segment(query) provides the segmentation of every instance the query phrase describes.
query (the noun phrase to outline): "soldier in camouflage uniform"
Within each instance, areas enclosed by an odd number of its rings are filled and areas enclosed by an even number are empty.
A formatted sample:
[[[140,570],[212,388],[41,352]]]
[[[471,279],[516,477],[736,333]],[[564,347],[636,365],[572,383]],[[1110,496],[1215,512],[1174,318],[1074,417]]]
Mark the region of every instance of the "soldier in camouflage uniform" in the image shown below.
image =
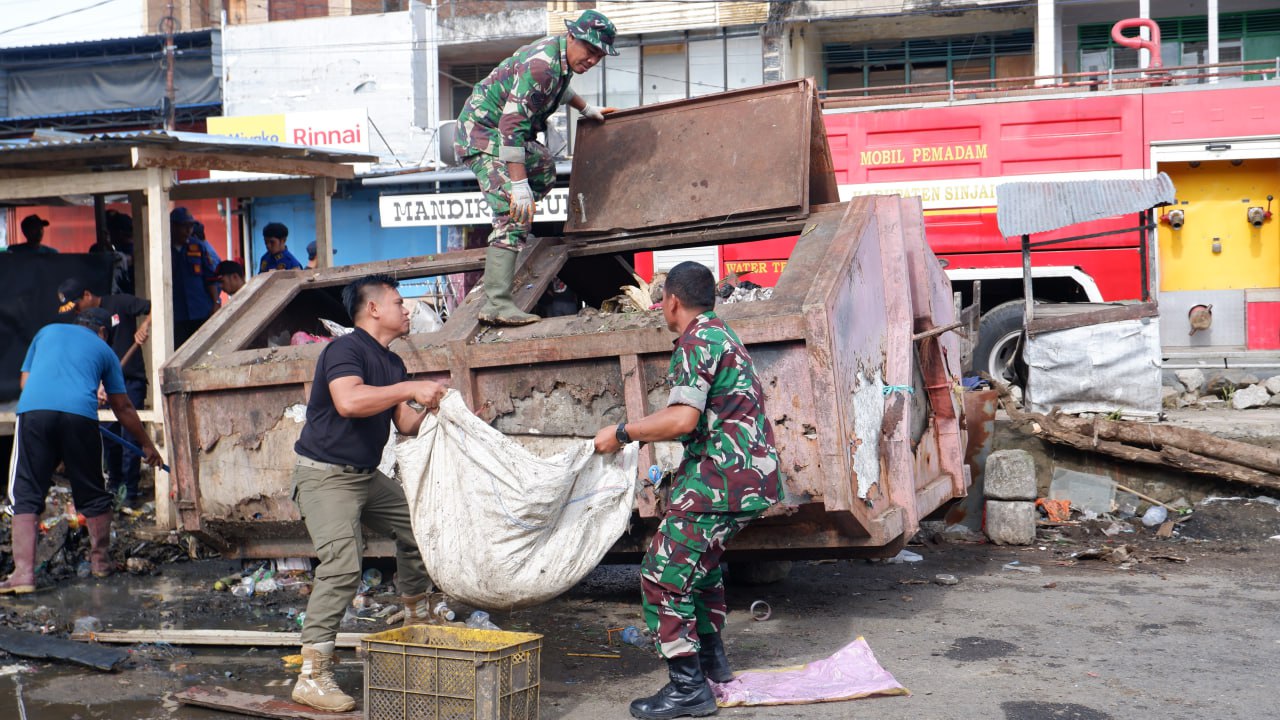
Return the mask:
[[[606,56],[619,54],[613,47],[616,32],[612,23],[601,13],[588,9],[575,21],[566,21],[567,32],[524,46],[477,84],[459,116],[455,155],[474,172],[494,217],[483,278],[486,300],[479,320],[492,325],[523,325],[538,321],[538,316],[522,312],[512,301],[512,285],[519,248],[528,234],[537,201],[546,196],[555,180],[555,163],[548,148],[536,141],[537,134],[546,130],[547,120],[565,101],[587,118],[600,122],[612,108],[595,108],[569,87],[573,73],[584,74]]]
[[[645,418],[601,429],[594,440],[598,452],[615,452],[628,442],[680,439],[685,451],[671,485],[668,507],[642,563],[643,608],[648,627],[657,634],[657,651],[668,660],[670,683],[655,695],[632,702],[631,713],[636,718],[666,718],[710,715],[717,708],[706,678],[723,683],[733,679],[719,634],[727,615],[720,559],[730,539],[781,498],[781,484],[772,428],[765,412],[762,388],[739,337],[714,314],[714,277],[700,264],[684,261],[669,272],[663,292],[663,311],[670,330],[680,332],[667,375],[672,388],[667,407]]]

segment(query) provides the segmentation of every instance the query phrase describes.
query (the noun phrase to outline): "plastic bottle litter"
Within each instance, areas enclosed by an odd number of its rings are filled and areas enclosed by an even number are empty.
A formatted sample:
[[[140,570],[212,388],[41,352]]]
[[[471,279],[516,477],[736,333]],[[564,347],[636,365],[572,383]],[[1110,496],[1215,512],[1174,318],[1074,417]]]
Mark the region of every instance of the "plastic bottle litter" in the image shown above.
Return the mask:
[[[500,628],[491,621],[488,613],[484,611],[478,610],[473,612],[465,623],[467,627],[475,629],[500,630]]]
[[[1013,561],[1002,566],[1002,569],[1006,570],[1031,574],[1041,574],[1041,567],[1034,565],[1024,565],[1019,562],[1021,561]]]
[[[451,622],[455,620],[456,614],[449,608],[444,600],[441,600],[433,607],[431,612],[434,617],[445,622]]]
[[[621,631],[621,638],[622,642],[635,646],[643,648],[651,648],[653,643],[647,632],[641,630],[635,626],[628,626]]]
[[[278,585],[276,581],[273,577],[267,577],[255,584],[255,594],[268,594],[274,592],[278,589]]]
[[[884,562],[890,564],[913,563],[918,563],[923,561],[923,556],[913,552],[904,549],[893,557],[885,560]]]
[[[242,579],[240,583],[231,588],[231,592],[237,597],[246,598],[250,597],[254,594],[255,588],[255,582],[254,577],[250,576]]]
[[[73,626],[73,632],[77,634],[94,633],[103,631],[103,627],[101,621],[97,618],[93,616],[86,616],[75,619]]]
[[[1161,505],[1152,505],[1142,516],[1141,520],[1144,526],[1149,527],[1155,527],[1165,522],[1168,517],[1167,509]]]
[[[306,612],[301,610],[295,617],[297,625],[300,629],[303,627],[306,617]]]
[[[362,581],[366,586],[371,588],[380,585],[382,582],[382,573],[376,568],[370,568],[365,570],[362,576]]]

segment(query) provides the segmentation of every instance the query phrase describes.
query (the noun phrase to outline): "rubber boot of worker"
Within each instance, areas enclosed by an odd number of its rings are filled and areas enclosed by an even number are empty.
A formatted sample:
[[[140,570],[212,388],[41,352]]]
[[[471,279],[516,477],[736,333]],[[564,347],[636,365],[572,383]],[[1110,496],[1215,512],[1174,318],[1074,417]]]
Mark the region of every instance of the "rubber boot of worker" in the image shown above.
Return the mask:
[[[110,557],[110,540],[112,513],[108,512],[98,516],[86,518],[86,525],[90,540],[90,548],[89,557],[91,573],[94,577],[103,578],[110,576],[114,570],[114,565]]]
[[[329,642],[302,646],[302,669],[291,695],[292,701],[320,710],[330,712],[344,712],[355,708],[355,700],[341,691],[334,677],[333,671],[335,642]]]
[[[699,633],[700,647],[698,655],[701,670],[708,680],[718,683],[726,683],[731,681],[734,677],[729,665],[722,641],[719,633]]]
[[[519,326],[534,323],[540,320],[539,316],[521,311],[514,303],[512,296],[512,287],[518,256],[516,251],[490,245],[487,250],[484,275],[482,283],[486,297],[485,303],[479,315],[479,319],[482,323],[498,326]]]
[[[14,570],[4,582],[0,584],[0,595],[13,594],[27,594],[35,591],[35,583],[34,572],[38,517],[34,514],[17,514],[12,517],[12,547]]]
[[[716,700],[701,670],[697,654],[667,659],[670,682],[653,696],[632,701],[629,711],[633,717],[650,720],[685,717],[702,717],[717,713]]]

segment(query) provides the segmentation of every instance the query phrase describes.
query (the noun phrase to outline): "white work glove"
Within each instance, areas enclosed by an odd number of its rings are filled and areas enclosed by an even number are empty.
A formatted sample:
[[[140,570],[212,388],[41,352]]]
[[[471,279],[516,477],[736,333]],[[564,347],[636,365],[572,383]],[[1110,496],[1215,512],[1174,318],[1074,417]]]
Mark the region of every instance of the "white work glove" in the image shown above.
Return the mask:
[[[606,115],[616,111],[616,108],[609,107],[603,108],[599,108],[590,104],[586,104],[580,113],[583,117],[598,122],[604,122]]]
[[[511,187],[510,202],[511,206],[510,213],[512,219],[521,224],[528,224],[532,222],[535,210],[535,206],[531,188],[527,179],[512,180]]]

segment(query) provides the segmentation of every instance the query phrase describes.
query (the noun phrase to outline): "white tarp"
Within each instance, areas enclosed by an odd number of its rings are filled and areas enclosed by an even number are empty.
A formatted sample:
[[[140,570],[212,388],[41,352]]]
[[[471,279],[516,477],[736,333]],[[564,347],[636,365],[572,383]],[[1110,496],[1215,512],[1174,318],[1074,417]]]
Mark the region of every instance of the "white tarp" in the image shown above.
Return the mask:
[[[1118,411],[1124,416],[1139,418],[1155,418],[1161,410],[1161,352],[1158,318],[1140,318],[1035,334],[1028,339],[1025,354],[1028,370],[1026,397],[1028,410],[1045,414],[1056,408],[1067,414],[1095,413],[1108,414]]]
[[[596,455],[591,439],[576,441],[560,453],[547,459],[533,454],[474,415],[456,391],[448,391],[437,414],[426,416],[418,435],[395,446],[400,475],[413,519],[415,537],[430,575],[441,590],[464,603],[487,609],[514,609],[542,603],[567,590],[592,570],[628,527],[638,487],[636,470],[639,446],[634,442],[617,455]]]

